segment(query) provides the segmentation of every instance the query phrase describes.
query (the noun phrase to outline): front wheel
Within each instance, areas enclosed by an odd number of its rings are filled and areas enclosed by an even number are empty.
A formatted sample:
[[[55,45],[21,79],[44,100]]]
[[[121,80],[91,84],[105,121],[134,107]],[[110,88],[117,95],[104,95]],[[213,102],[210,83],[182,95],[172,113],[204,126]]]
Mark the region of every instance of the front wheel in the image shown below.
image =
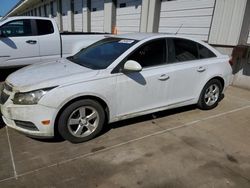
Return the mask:
[[[210,80],[204,87],[201,93],[198,103],[198,107],[201,109],[205,110],[209,110],[215,108],[218,104],[219,101],[221,97],[222,89],[222,85],[220,81],[216,79],[212,79],[214,80]]]
[[[93,138],[98,135],[101,131],[103,127],[105,119],[105,114],[103,109],[101,105],[97,102],[92,100],[86,99],[78,101],[77,101],[67,106],[60,116],[58,122],[58,131],[61,136],[65,139],[73,143],[77,143],[87,141]]]

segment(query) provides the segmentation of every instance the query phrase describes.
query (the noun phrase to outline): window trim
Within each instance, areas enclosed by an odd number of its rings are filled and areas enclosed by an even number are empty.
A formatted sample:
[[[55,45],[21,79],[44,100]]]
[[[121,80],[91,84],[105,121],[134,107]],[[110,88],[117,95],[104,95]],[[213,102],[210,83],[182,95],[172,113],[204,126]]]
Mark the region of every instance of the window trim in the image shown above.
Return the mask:
[[[121,68],[122,67],[123,67],[126,62],[127,61],[129,56],[130,56],[137,50],[143,46],[148,44],[149,43],[159,40],[165,40],[166,47],[165,50],[165,63],[164,63],[160,65],[155,65],[144,67],[142,67],[142,71],[145,70],[149,69],[147,68],[152,68],[165,65],[169,64],[167,62],[168,53],[167,55],[167,39],[169,38],[163,37],[165,38],[161,38],[153,39],[141,44],[137,47],[124,58],[121,60],[111,72],[111,74],[122,73]]]

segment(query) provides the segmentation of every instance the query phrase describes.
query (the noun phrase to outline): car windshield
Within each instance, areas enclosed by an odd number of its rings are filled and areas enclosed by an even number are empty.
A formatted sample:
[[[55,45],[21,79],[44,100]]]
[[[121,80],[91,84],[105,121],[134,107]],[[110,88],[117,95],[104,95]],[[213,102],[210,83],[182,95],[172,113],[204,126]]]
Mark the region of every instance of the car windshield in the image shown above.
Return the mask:
[[[104,69],[106,68],[123,53],[137,42],[136,40],[127,39],[119,38],[115,38],[109,37],[111,38],[106,38],[93,44],[90,46],[82,50],[73,56],[68,57],[67,59],[79,65],[93,69]]]

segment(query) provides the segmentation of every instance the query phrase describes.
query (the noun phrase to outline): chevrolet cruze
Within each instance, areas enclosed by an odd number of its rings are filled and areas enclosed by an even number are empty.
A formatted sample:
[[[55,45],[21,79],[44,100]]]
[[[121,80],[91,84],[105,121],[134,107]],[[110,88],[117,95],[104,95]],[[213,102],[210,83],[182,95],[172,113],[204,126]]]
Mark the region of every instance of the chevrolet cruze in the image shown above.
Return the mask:
[[[53,62],[49,62],[37,65],[32,65],[19,70],[11,75],[6,79],[0,99],[2,116],[6,125],[31,136],[40,137],[53,137],[57,132],[64,138],[74,143],[86,141],[93,138],[100,133],[103,127],[109,123],[149,113],[193,104],[197,104],[199,108],[206,110],[216,107],[225,89],[230,83],[232,72],[228,56],[223,55],[204,42],[176,35],[150,34],[137,33],[124,35],[110,36],[97,42],[81,51],[73,56]]]

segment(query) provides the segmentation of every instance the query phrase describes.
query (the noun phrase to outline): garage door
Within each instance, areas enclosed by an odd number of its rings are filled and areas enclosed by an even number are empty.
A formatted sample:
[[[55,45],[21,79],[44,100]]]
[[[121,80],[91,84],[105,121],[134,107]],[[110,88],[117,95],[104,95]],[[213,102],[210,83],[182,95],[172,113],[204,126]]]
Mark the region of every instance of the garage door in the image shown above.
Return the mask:
[[[51,4],[53,7],[52,9],[53,13],[52,12],[53,15],[52,16],[56,22],[58,26],[57,12],[57,5],[56,1],[52,1],[54,2]]]
[[[163,0],[161,4],[160,19],[159,28],[159,32],[170,33],[175,33],[179,30],[178,34],[180,34],[207,41],[208,39],[209,32],[214,8],[215,0],[181,0],[171,1]]]
[[[104,30],[104,0],[91,0],[91,32],[103,32]]]
[[[140,28],[141,9],[142,0],[117,0],[116,19],[116,25],[117,31],[118,33],[122,33],[139,32]]]
[[[68,31],[68,10],[70,10],[70,6],[69,8],[68,5],[69,3],[64,2],[66,1],[62,1],[62,21],[63,31]]]
[[[49,17],[50,13],[50,6],[51,5],[47,4],[45,6],[46,13],[46,17]]]
[[[83,19],[82,15],[83,17],[82,13],[83,1],[81,0],[74,0],[74,30],[77,31],[83,31],[83,22],[82,17]]]

